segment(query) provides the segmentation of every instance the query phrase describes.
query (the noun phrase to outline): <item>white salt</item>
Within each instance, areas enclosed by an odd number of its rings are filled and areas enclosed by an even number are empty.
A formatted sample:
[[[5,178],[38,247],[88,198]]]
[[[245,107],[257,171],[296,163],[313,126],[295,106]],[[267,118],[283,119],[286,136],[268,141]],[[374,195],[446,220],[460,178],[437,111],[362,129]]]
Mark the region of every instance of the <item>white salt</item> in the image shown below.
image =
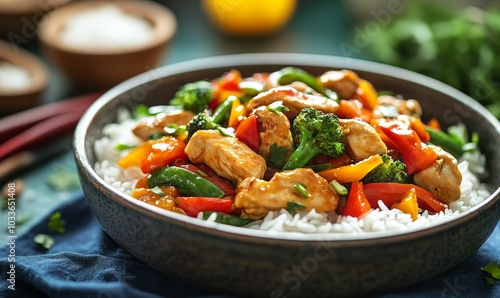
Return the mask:
[[[9,90],[22,90],[27,88],[32,84],[32,79],[29,72],[25,69],[12,64],[7,62],[0,62],[0,89]]]
[[[150,42],[152,38],[153,32],[151,24],[144,19],[123,12],[117,7],[110,5],[88,10],[77,15],[68,22],[61,33],[61,40],[64,44],[73,48],[97,51],[105,51],[121,49],[133,49],[144,45]]]

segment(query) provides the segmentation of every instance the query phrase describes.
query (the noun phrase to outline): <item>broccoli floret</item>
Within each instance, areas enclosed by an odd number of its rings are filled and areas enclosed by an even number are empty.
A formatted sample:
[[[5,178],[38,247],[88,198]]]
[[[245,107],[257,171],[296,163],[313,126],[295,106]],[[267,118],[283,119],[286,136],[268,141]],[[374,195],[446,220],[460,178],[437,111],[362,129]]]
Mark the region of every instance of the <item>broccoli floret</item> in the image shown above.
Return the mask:
[[[194,82],[183,85],[176,93],[174,97],[169,103],[173,105],[180,106],[183,110],[190,111],[196,114],[202,112],[207,108],[209,103],[212,99],[214,90],[210,82],[201,80],[201,81]]]
[[[213,130],[217,129],[221,126],[220,125],[214,122],[213,118],[211,116],[204,112],[197,114],[190,120],[191,121],[187,124],[188,138],[191,138],[194,133],[199,130]]]
[[[285,170],[289,170],[303,167],[312,159],[320,153],[334,157],[339,157],[345,152],[345,146],[342,142],[344,137],[343,130],[336,115],[331,113],[324,113],[313,108],[304,108],[295,119],[292,127],[294,135],[299,141],[297,148],[292,153],[283,168]]]
[[[194,133],[200,130],[215,130],[219,131],[222,135],[227,136],[234,136],[233,131],[230,130],[215,122],[214,118],[205,112],[201,112],[203,113],[196,114],[186,126],[186,129],[188,133],[188,139],[190,139]]]
[[[386,182],[394,182],[403,183],[407,182],[408,176],[406,172],[406,165],[399,160],[394,160],[388,154],[384,154],[380,156],[382,157],[383,163],[378,166],[368,173],[362,180],[363,183]]]

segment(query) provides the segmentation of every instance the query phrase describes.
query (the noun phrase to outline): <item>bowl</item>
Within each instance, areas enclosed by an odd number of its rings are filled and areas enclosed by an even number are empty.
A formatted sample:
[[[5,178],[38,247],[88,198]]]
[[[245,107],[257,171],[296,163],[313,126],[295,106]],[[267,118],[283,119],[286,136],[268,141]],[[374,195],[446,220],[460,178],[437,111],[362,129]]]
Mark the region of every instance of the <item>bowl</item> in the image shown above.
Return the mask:
[[[38,104],[48,84],[48,72],[46,66],[39,58],[27,51],[11,43],[0,41],[0,77],[6,76],[7,81],[2,80],[0,83],[0,116],[4,116],[30,108]]]
[[[105,90],[129,78],[158,66],[167,53],[170,44],[176,32],[177,22],[175,16],[166,6],[150,1],[119,1],[84,1],[71,3],[50,13],[42,20],[38,34],[42,49],[45,54],[75,86],[87,90]]]
[[[37,28],[39,22],[43,17],[45,15],[56,8],[66,4],[72,0],[46,0],[42,1],[38,0],[25,0],[21,1],[11,0],[2,0],[0,3],[0,36],[11,42],[15,42],[20,46],[31,43],[36,40]]]
[[[381,235],[373,234],[347,235],[326,234],[272,233],[217,224],[208,224],[204,221],[156,208],[119,192],[97,175],[93,168],[96,158],[92,144],[102,136],[102,126],[116,121],[119,107],[130,109],[139,104],[153,105],[162,104],[183,84],[201,79],[215,78],[234,67],[247,77],[256,72],[271,72],[287,66],[295,66],[317,75],[331,69],[352,69],[380,90],[391,90],[408,98],[420,99],[426,120],[435,117],[445,125],[462,122],[476,130],[480,136],[480,148],[488,159],[488,172],[496,173],[500,172],[500,123],[478,103],[462,93],[433,79],[402,69],[367,61],[319,55],[276,53],[270,54],[245,54],[206,58],[174,64],[141,74],[113,88],[100,97],[83,116],[76,129],[73,143],[75,159],[83,190],[91,208],[105,231],[122,247],[143,262],[165,273],[210,290],[246,297],[282,296],[291,297],[316,297],[347,296],[356,297],[397,290],[445,272],[478,250],[491,234],[500,219],[500,175],[491,175],[484,181],[491,195],[484,201],[450,221],[430,225],[407,232],[392,233]]]

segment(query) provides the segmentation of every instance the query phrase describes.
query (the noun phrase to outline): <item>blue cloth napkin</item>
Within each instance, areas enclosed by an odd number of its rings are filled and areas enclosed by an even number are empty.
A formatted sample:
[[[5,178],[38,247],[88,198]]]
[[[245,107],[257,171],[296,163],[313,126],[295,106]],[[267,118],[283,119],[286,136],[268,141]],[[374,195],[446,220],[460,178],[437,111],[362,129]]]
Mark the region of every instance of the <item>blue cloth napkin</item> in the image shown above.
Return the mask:
[[[211,293],[166,275],[144,264],[118,246],[102,229],[88,206],[83,193],[79,192],[74,196],[56,207],[54,211],[60,211],[66,223],[66,233],[56,235],[48,230],[47,223],[52,212],[24,233],[15,238],[15,261],[8,257],[11,252],[11,245],[7,244],[0,248],[2,275],[0,282],[0,297],[107,297],[196,297],[200,298],[217,297],[229,297],[219,293]],[[479,268],[492,261],[500,262],[500,224],[489,239],[477,252],[457,266],[445,273],[398,292],[380,296],[385,298],[396,297],[500,297],[500,283],[490,286],[485,285],[485,275]],[[47,251],[33,241],[34,236],[40,233],[50,234],[55,241],[54,246]],[[11,265],[15,265],[15,290],[10,289],[9,273]]]

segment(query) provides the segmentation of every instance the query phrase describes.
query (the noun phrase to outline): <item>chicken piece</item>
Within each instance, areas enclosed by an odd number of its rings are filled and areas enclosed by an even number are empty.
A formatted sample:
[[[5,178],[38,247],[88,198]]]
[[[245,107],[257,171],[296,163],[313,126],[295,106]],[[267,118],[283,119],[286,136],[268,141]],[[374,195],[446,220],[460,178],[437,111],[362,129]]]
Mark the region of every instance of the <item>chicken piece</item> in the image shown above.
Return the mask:
[[[322,85],[327,88],[337,93],[340,99],[352,99],[356,93],[359,83],[359,79],[358,75],[354,72],[350,70],[344,70],[336,71],[332,70],[326,72],[320,76],[319,80]]]
[[[359,120],[351,119],[339,119],[339,124],[343,127],[344,133],[344,142],[351,158],[356,162],[367,158],[375,154],[383,154],[387,153],[387,147],[379,135],[373,127],[367,123]]]
[[[308,168],[300,168],[293,170],[280,172],[276,173],[270,181],[263,180],[253,177],[245,179],[238,185],[235,199],[234,206],[242,210],[242,217],[257,219],[264,217],[270,210],[279,210],[283,208],[287,208],[287,203],[294,201],[302,204],[306,207],[303,211],[309,211],[314,209],[318,212],[328,212],[336,209],[339,201],[339,197],[329,182]],[[295,186],[298,182],[305,186],[307,193],[307,197],[305,197],[296,190]]]
[[[283,101],[283,103],[289,110],[283,112],[288,118],[292,118],[298,115],[302,109],[312,107],[318,110],[328,113],[333,113],[337,111],[339,107],[338,103],[323,96],[306,94],[295,89],[289,86],[280,86],[261,93],[254,97],[247,104],[247,106],[250,110],[260,106],[266,106],[277,101]]]
[[[307,94],[309,94],[321,96],[321,93],[318,92],[309,86],[307,84],[300,81],[295,81],[288,85],[290,87],[295,89],[300,92]]]
[[[191,137],[185,149],[186,154],[193,163],[202,163],[207,165],[215,171],[218,175],[237,183],[248,177],[253,177],[262,178],[266,170],[266,163],[263,157],[253,151],[246,145],[235,137],[223,136],[219,131],[213,130],[199,130]]]
[[[144,140],[148,140],[150,135],[157,133],[166,133],[165,128],[172,124],[185,125],[194,117],[194,113],[189,111],[179,110],[175,110],[167,112],[158,114],[154,116],[149,116],[142,119],[138,121],[138,122],[132,131],[135,135]]]
[[[293,141],[290,129],[290,122],[284,114],[271,111],[264,105],[253,110],[252,114],[254,114],[258,117],[261,131],[259,135],[261,143],[259,150],[259,154],[265,158],[268,163],[270,148],[274,143],[278,148],[283,147],[287,149],[290,154],[293,148]]]
[[[380,107],[387,106],[391,106],[395,107],[398,114],[403,115],[417,116],[419,119],[422,114],[422,109],[418,101],[411,99],[399,99],[393,96],[386,95],[378,97],[378,107],[374,111],[374,117],[379,118],[384,117],[383,113],[380,111]]]
[[[450,203],[460,198],[461,194],[461,190],[460,187],[462,179],[462,175],[458,167],[458,163],[455,157],[440,147],[432,145],[427,145],[437,153],[438,157],[431,166],[421,171],[414,174],[413,178],[416,185],[421,187],[435,195],[446,203]]]

